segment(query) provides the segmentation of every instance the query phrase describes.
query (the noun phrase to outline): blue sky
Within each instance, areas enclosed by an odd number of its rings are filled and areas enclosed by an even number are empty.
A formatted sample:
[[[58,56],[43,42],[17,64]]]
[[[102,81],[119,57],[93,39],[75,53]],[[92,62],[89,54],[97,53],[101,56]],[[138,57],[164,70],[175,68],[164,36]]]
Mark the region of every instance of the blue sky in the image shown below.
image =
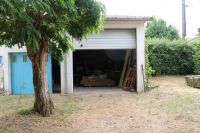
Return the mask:
[[[182,0],[98,0],[100,1],[106,5],[107,13],[109,15],[121,15],[142,16],[155,16],[155,17],[164,19],[167,23],[172,25],[176,27],[179,31],[180,32],[179,34],[181,35],[181,29],[182,25],[181,20],[182,16],[181,11],[181,6]],[[200,0],[186,0],[187,5],[189,5],[189,7],[187,7],[187,37],[189,38],[193,38],[197,33],[197,29],[200,28]]]

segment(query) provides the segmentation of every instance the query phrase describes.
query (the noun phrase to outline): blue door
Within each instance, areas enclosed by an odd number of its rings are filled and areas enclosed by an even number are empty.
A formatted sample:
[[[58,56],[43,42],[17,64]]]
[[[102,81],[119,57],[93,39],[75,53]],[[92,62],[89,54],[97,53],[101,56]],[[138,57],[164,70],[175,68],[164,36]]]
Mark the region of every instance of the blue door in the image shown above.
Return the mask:
[[[34,94],[33,79],[32,64],[26,53],[12,53],[11,56],[11,81],[12,93],[15,94]],[[52,68],[51,55],[48,56],[47,73],[48,77],[48,81],[50,92],[52,92]]]
[[[0,56],[0,66],[2,63],[2,56]]]

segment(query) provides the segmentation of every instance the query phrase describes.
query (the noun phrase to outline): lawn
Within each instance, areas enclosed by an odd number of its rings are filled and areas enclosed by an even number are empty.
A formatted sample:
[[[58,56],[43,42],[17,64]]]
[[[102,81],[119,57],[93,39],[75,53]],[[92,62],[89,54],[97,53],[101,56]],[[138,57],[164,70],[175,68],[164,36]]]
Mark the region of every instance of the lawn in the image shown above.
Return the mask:
[[[52,132],[75,133],[104,133],[102,132],[111,133],[147,133],[151,132],[156,133],[181,133],[200,132],[200,90],[189,87],[185,85],[184,76],[162,76],[152,78],[152,83],[159,84],[159,88],[154,89],[149,92],[141,94],[130,93],[116,94],[104,94],[90,95],[91,94],[83,95],[64,96],[54,95],[53,96],[55,107],[55,113],[50,117],[44,118],[30,111],[33,104],[33,96],[27,96],[23,95],[19,96],[0,96],[0,132]]]
[[[67,132],[67,129],[63,128],[60,127],[64,127],[69,126],[70,115],[77,112],[79,109],[77,105],[77,102],[75,98],[70,96],[61,96],[55,95],[54,94],[53,99],[55,106],[55,113],[51,117],[45,118],[40,116],[32,111],[32,109],[34,97],[29,95],[22,95],[18,96],[0,96],[0,132],[20,132],[18,133],[25,132],[56,132],[58,131]]]

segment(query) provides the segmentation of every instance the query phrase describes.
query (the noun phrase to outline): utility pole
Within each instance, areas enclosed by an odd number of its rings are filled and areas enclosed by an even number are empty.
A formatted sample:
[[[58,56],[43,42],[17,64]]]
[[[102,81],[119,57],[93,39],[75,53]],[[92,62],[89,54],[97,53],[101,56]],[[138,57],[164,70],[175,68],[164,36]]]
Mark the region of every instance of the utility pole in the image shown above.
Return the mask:
[[[182,38],[185,39],[186,35],[186,5],[185,0],[182,0]]]

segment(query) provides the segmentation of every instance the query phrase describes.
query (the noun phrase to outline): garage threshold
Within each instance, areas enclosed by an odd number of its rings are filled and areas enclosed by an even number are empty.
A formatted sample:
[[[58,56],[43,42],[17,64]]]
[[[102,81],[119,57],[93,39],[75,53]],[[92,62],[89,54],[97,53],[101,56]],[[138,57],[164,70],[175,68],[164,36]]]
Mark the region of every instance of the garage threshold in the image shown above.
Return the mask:
[[[133,92],[131,92],[125,91],[120,88],[116,87],[75,87],[74,90],[74,94],[77,95],[94,95],[109,94],[129,94]]]

